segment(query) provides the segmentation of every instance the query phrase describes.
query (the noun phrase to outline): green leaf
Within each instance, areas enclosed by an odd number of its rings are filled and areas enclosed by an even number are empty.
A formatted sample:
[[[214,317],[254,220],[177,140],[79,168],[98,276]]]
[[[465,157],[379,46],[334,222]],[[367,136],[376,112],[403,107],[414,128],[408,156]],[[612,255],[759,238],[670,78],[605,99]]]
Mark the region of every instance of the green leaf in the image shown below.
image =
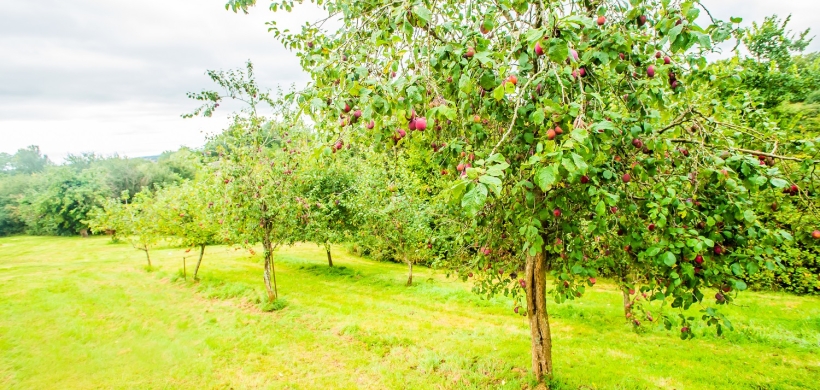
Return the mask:
[[[742,280],[738,280],[734,282],[734,285],[737,290],[742,291],[746,290],[748,288],[747,284],[743,281]]]
[[[744,218],[747,222],[753,222],[755,219],[756,218],[754,212],[751,210],[745,210],[743,214]]]
[[[550,46],[548,52],[550,59],[554,62],[563,63],[561,62],[566,61],[569,55],[569,49],[567,43],[563,40],[558,38],[554,38],[550,40]]]
[[[461,203],[464,209],[468,214],[473,216],[477,214],[486,202],[488,191],[487,187],[483,184],[477,184],[474,188],[465,194]]]
[[[674,266],[676,262],[676,258],[674,254],[672,252],[666,251],[662,256],[661,254],[661,258],[664,264],[670,267]]]
[[[543,124],[545,118],[545,114],[543,110],[539,109],[535,109],[531,116],[531,118],[532,122],[537,125]]]
[[[595,211],[595,212],[597,216],[601,216],[605,215],[606,211],[606,206],[603,200],[600,200],[596,206]]]
[[[431,11],[424,7],[419,5],[418,5],[413,8],[413,12],[420,20],[424,22],[424,26],[430,22],[431,18]]]
[[[770,181],[771,185],[776,188],[783,188],[787,186],[788,182],[785,180],[778,178],[771,178]]]
[[[684,24],[680,24],[671,29],[668,34],[669,40],[669,42],[673,42],[674,43],[678,36],[682,31],[684,26],[682,25]]]
[[[501,84],[493,90],[493,97],[498,101],[502,100],[505,94],[505,88],[503,84]]]
[[[493,176],[487,175],[483,175],[479,177],[479,182],[486,184],[497,196],[501,196],[502,181],[498,178]]]
[[[572,153],[571,156],[575,166],[578,168],[580,174],[586,174],[588,170],[588,166],[584,160],[581,156],[575,153]]]
[[[555,167],[552,165],[540,168],[536,174],[535,179],[535,184],[539,186],[543,192],[548,190],[556,181]]]

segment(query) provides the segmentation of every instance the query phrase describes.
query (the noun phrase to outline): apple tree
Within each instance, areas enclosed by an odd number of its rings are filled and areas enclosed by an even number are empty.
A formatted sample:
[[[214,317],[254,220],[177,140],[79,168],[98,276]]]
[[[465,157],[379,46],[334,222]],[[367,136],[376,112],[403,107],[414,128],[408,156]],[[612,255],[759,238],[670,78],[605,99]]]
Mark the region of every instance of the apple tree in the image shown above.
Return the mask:
[[[215,202],[222,202],[220,219],[224,232],[228,234],[228,241],[249,247],[262,242],[264,256],[264,280],[269,302],[279,299],[275,276],[274,252],[281,246],[293,243],[297,235],[300,207],[297,201],[297,185],[300,181],[303,143],[304,125],[292,119],[289,106],[282,100],[275,99],[269,92],[261,90],[254,79],[252,63],[248,62],[245,70],[219,71],[208,71],[209,76],[223,90],[188,94],[192,98],[204,104],[186,117],[197,115],[210,116],[223,100],[239,100],[247,105],[243,111],[234,115],[232,124],[221,134],[217,135],[211,142],[219,158],[215,163],[215,179],[221,186],[215,190]],[[268,117],[260,111],[265,108],[271,109]]]
[[[350,159],[336,157],[343,154],[344,141],[337,141],[328,149],[319,149],[312,160],[306,163],[302,180],[297,186],[296,190],[299,195],[298,199],[305,211],[301,214],[300,225],[301,236],[303,240],[315,242],[325,249],[329,267],[333,266],[331,250],[331,244],[340,243],[349,238],[356,227],[357,215],[357,207],[353,201],[357,191],[354,174],[348,164]]]
[[[148,269],[152,267],[150,256],[150,250],[162,239],[163,231],[159,222],[158,206],[154,195],[148,190],[143,190],[130,198],[128,191],[123,191],[120,199],[107,199],[102,206],[94,209],[86,222],[92,231],[96,233],[111,231],[115,237],[119,236],[135,248],[145,253]]]
[[[222,244],[223,231],[220,224],[220,213],[218,209],[224,204],[217,201],[216,184],[214,175],[205,175],[195,180],[190,180],[160,189],[156,192],[157,204],[158,224],[163,233],[174,236],[181,241],[182,246],[199,249],[199,256],[194,270],[193,277],[195,281],[204,255],[206,245]]]
[[[320,20],[293,33],[270,24],[275,35],[299,56],[303,69],[311,75],[309,87],[293,96],[329,140],[343,135],[374,145],[374,150],[389,150],[399,139],[410,154],[424,145],[447,145],[436,161],[454,176],[446,195],[468,216],[467,222],[475,227],[462,238],[485,249],[473,257],[453,257],[449,266],[465,275],[476,274],[483,292],[511,291],[525,307],[531,328],[532,367],[537,378],[553,376],[551,332],[546,303],[548,295],[558,302],[580,298],[603,267],[620,268],[623,287],[638,291],[663,314],[641,308],[642,319],[680,328],[683,338],[692,337],[694,323],[704,323],[720,331],[732,325],[718,309],[746,287],[740,276],[754,259],[739,248],[773,246],[785,239],[781,231],[762,224],[754,210],[753,194],[785,186],[779,172],[760,165],[756,156],[799,160],[806,166],[816,166],[816,160],[786,155],[811,145],[796,142],[773,149],[780,133],[761,113],[721,101],[713,85],[722,81],[706,62],[715,45],[737,33],[735,24],[713,19],[699,1],[632,0],[502,1],[431,1],[334,0],[314,2],[341,25],[330,32]],[[272,3],[272,11],[291,11],[293,0]],[[245,10],[254,0],[233,0],[227,6]],[[502,268],[519,277],[488,277]],[[504,248],[504,256],[493,257],[495,248]]]

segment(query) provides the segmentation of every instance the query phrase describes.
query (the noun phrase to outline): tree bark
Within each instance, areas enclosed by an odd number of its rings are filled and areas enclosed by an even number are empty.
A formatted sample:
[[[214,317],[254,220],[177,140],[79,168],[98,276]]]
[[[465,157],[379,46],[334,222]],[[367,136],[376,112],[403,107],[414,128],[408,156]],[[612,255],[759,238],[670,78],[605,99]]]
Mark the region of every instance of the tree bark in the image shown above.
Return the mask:
[[[196,265],[195,270],[193,274],[193,278],[195,281],[198,280],[198,271],[200,267],[203,256],[204,255],[205,245],[201,245],[201,249],[198,261]]]
[[[263,277],[268,296],[269,301],[272,302],[276,300],[278,296],[278,293],[276,289],[275,272],[273,261],[273,252],[269,234],[267,231],[263,239],[264,253],[264,275]]]
[[[533,373],[540,383],[545,377],[552,378],[553,371],[551,349],[551,335],[548,314],[546,304],[546,256],[543,250],[533,256],[527,256],[526,273],[527,311],[531,329],[531,346]]]
[[[325,244],[325,248],[327,256],[329,267],[333,267],[333,265],[331,253],[331,249],[329,244]]]
[[[631,319],[632,317],[632,308],[630,296],[628,287],[624,287],[622,290],[623,297],[623,301],[624,313],[626,319]]]
[[[151,267],[152,267],[151,259],[150,258],[149,251],[148,249],[144,249],[147,258],[148,266]]]
[[[412,285],[413,273],[413,263],[409,261],[405,258],[406,263],[408,264],[409,270],[408,278],[406,286],[410,286]]]

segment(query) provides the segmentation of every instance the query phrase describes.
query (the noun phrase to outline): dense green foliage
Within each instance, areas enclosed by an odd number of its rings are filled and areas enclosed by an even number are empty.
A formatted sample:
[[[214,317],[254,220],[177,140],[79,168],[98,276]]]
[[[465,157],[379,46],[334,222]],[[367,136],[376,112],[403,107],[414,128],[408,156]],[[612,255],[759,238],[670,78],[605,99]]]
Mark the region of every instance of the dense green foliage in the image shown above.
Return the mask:
[[[184,148],[174,152],[163,153],[155,162],[145,159],[131,159],[115,156],[106,158],[90,154],[78,156],[69,156],[63,165],[53,165],[46,156],[41,155],[36,146],[20,150],[12,156],[0,156],[0,191],[0,235],[23,233],[46,235],[76,235],[88,229],[89,212],[113,198],[125,201],[144,189],[150,190],[194,178],[201,167],[201,157],[196,152]],[[124,191],[127,197],[120,198]]]

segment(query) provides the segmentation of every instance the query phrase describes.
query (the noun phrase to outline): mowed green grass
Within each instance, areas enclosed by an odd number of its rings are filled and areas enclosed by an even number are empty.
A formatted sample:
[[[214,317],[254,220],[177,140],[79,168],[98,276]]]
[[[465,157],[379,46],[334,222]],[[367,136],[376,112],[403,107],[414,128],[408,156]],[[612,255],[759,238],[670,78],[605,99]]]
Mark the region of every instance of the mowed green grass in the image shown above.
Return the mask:
[[[415,286],[405,288],[406,268],[397,264],[379,263],[353,256],[336,247],[333,270],[328,269],[324,253],[312,243],[280,250],[276,265],[279,292],[288,305],[276,312],[262,312],[254,302],[263,293],[261,256],[225,247],[209,247],[203,263],[201,284],[179,279],[183,256],[189,256],[189,273],[195,257],[179,248],[159,248],[152,253],[156,271],[146,272],[144,255],[125,244],[111,244],[107,238],[12,237],[0,239],[0,388],[30,389],[107,388],[359,389],[524,388],[531,386],[528,325],[525,318],[514,314],[508,298],[483,299],[469,292],[469,284],[446,278],[441,272],[416,266]],[[562,305],[550,304],[556,376],[553,388],[578,389],[820,389],[820,299],[772,293],[744,293],[729,312],[737,330],[718,339],[708,328],[695,340],[681,341],[677,334],[652,325],[639,334],[623,321],[620,295],[611,284],[601,283],[581,300]]]

